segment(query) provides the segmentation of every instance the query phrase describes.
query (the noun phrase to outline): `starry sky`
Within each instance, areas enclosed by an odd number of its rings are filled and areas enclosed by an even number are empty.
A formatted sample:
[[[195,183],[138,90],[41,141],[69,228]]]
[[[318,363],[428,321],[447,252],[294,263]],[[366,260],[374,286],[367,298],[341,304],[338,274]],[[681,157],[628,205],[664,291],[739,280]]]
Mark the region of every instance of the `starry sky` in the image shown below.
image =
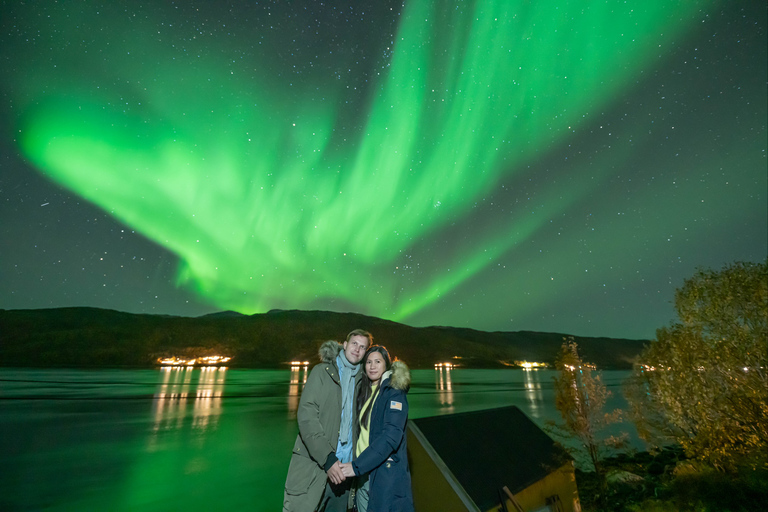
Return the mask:
[[[763,1],[428,1],[367,1],[43,2],[0,2],[0,309],[94,306],[130,312],[194,316],[228,309],[250,314],[276,309],[314,309],[367,314],[416,326],[445,325],[493,331],[530,330],[592,336],[647,338],[674,319],[673,292],[698,268],[718,268],[735,261],[763,261],[768,254],[766,9]]]

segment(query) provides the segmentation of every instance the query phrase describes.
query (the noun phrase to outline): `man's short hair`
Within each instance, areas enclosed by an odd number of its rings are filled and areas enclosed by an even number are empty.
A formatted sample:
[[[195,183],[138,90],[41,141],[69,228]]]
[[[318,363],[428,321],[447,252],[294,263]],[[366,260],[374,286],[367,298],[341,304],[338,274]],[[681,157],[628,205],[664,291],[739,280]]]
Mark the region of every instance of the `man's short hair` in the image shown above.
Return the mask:
[[[367,331],[360,329],[355,329],[348,334],[346,338],[346,343],[354,336],[362,336],[368,338],[368,348],[373,344],[373,335]]]

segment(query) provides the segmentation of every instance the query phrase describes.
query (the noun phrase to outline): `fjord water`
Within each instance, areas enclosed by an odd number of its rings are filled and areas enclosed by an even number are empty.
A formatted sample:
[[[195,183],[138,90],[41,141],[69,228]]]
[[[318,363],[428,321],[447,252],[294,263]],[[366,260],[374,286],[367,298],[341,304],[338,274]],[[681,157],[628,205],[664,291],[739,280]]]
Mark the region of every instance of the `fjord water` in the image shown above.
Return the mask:
[[[135,370],[62,370],[0,369],[0,511],[60,511],[107,510],[114,511],[281,510],[284,479],[297,430],[296,410],[307,369],[299,367],[289,370],[255,370],[214,368]],[[443,369],[435,370],[414,370],[409,399],[411,418],[516,405],[541,427],[548,420],[559,419],[553,403],[552,371]],[[625,407],[620,387],[627,371],[603,371],[603,380],[613,392],[607,408]]]

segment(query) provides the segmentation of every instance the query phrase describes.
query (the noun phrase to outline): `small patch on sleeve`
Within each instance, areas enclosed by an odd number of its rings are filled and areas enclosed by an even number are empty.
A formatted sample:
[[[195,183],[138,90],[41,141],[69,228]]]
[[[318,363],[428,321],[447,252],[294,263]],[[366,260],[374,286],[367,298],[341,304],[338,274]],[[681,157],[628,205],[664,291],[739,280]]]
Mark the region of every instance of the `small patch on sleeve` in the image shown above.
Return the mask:
[[[392,400],[390,404],[390,409],[399,410],[397,411],[402,411],[402,403],[397,401]]]

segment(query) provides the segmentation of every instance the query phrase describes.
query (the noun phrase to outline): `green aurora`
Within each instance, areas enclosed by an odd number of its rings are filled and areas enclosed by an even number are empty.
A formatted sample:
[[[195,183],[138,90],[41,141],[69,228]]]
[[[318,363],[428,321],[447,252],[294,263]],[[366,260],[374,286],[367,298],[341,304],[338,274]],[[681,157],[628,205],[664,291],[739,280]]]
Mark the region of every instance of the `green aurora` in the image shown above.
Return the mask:
[[[166,13],[142,12],[129,18],[110,6],[38,25],[58,55],[56,65],[17,55],[25,71],[14,76],[20,145],[26,158],[54,181],[94,203],[124,223],[179,256],[178,284],[194,291],[216,307],[250,313],[280,308],[353,310],[403,322],[461,287],[469,293],[502,296],[509,285],[522,292],[507,305],[522,314],[536,311],[543,302],[583,286],[590,276],[564,266],[556,248],[538,262],[521,262],[515,278],[475,291],[472,278],[501,264],[500,258],[533,239],[548,236],[568,210],[605,187],[611,173],[631,159],[644,137],[627,131],[612,153],[571,161],[572,175],[538,188],[535,205],[515,201],[488,220],[480,214],[488,197],[503,198],[507,189],[524,190],[533,178],[528,169],[543,153],[579,142],[583,128],[609,109],[653,66],[658,66],[672,43],[686,37],[713,1],[576,2],[478,1],[451,5],[436,1],[405,1],[391,45],[383,35],[375,41],[378,67],[354,87],[333,75],[335,56],[319,56],[315,67],[299,77],[285,72],[291,61],[268,44],[241,51],[238,40],[187,29],[183,51],[178,39],[163,33]],[[564,289],[524,293],[536,285],[525,279],[534,266],[550,266],[569,282]],[[610,224],[616,235],[608,252],[645,250],[637,242],[618,234],[631,227],[617,219]],[[670,231],[682,229],[670,214]],[[627,275],[617,270],[613,280]]]

